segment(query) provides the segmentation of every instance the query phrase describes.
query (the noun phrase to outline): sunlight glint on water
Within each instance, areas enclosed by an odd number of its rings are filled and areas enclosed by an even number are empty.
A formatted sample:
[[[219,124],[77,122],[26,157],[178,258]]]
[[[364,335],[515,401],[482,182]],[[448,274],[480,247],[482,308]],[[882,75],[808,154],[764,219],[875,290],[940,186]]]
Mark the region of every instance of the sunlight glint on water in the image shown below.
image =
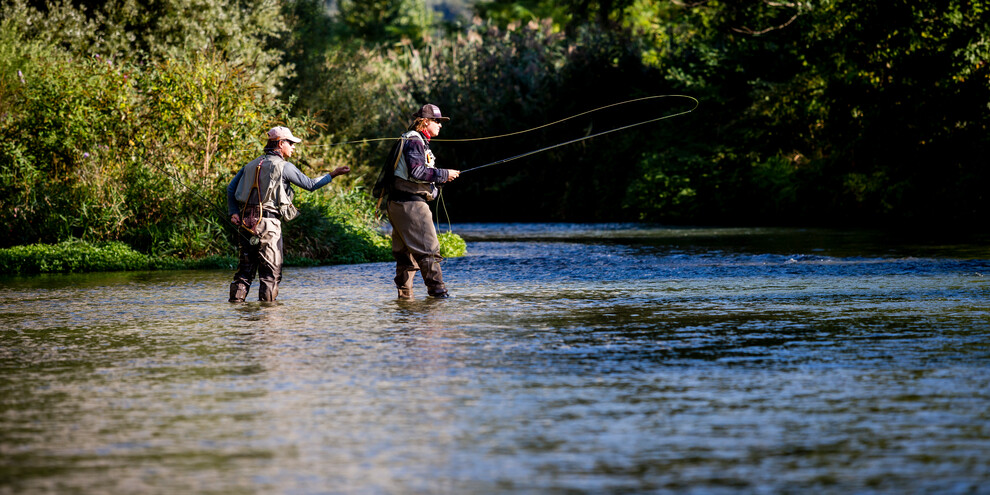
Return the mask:
[[[469,256],[446,261],[444,268],[454,299],[432,302],[419,286],[416,301],[395,301],[389,264],[286,269],[279,304],[226,304],[227,271],[49,276],[1,280],[0,493],[394,493],[699,492],[966,493],[983,491],[990,482],[990,373],[990,249],[984,239],[939,243],[861,233],[773,229],[673,229],[591,225],[466,225],[454,228],[469,240]]]

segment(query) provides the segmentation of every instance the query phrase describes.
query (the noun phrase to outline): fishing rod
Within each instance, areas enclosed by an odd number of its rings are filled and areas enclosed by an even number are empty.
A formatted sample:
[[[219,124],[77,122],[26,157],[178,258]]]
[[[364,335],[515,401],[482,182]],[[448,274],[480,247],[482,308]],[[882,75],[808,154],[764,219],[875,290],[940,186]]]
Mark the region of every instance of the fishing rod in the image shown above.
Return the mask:
[[[511,161],[603,135],[678,116],[693,112],[701,104],[696,98],[686,95],[656,95],[624,101],[603,106],[564,118],[560,120],[522,131],[487,137],[466,139],[450,139],[446,140],[434,139],[432,141],[473,141],[498,138],[517,135],[537,130],[561,123],[571,119],[609,108],[627,104],[641,102],[647,100],[663,98],[685,98],[691,100],[695,104],[689,109],[681,112],[650,119],[570,140],[541,148],[485,164],[461,170],[460,174],[502,164]],[[448,221],[448,232],[452,231],[449,215],[444,204],[443,209]],[[436,228],[439,233],[439,207],[436,212]],[[439,196],[438,205],[443,203],[442,189]]]
[[[489,163],[461,170],[460,174],[501,164],[553,149],[611,133],[620,131],[658,121],[667,119],[693,112],[700,104],[696,98],[685,95],[658,95],[620,102],[591,110],[542,126],[497,137],[501,137],[528,132],[552,125],[580,116],[607,108],[650,99],[671,97],[678,98],[686,98],[694,101],[694,106],[688,110],[638,122],[559,143]]]
[[[695,103],[691,109],[685,111],[639,122],[614,129],[594,134],[505,159],[498,162],[468,169],[464,171],[477,169],[513,160],[558,147],[563,146],[602,135],[682,115],[693,112],[699,105],[699,101],[694,97],[686,95],[652,95],[623,101],[602,106],[566,117],[562,119],[538,126],[523,130],[496,135],[471,138],[432,138],[430,142],[470,142],[497,139],[519,135],[535,131],[556,125],[586,115],[610,108],[656,99],[667,98],[679,98],[688,99]],[[375,142],[405,140],[401,137],[385,137],[383,138],[365,138],[326,144],[307,144],[306,148],[325,148],[355,144],[366,144]],[[236,151],[254,151],[244,149]]]
[[[528,129],[496,135],[471,138],[446,139],[436,138],[431,140],[437,142],[468,142],[497,139],[524,134],[560,124],[569,120],[610,108],[651,100],[665,98],[679,98],[691,100],[695,104],[692,108],[676,113],[654,118],[580,137],[481,165],[461,170],[461,174],[472,171],[498,165],[560,147],[572,144],[600,136],[683,115],[693,112],[700,104],[696,98],[686,95],[655,95],[637,98],[602,106],[566,117],[562,119]],[[223,215],[227,214],[220,207],[205,197],[182,180],[155,163],[151,163],[153,167],[157,169],[179,185],[185,188],[203,202],[209,204],[211,209]],[[311,148],[330,147],[351,144],[360,144],[379,141],[390,141],[404,138],[369,138],[322,145],[307,145]],[[301,164],[308,165],[308,160],[302,157],[298,157]],[[239,230],[237,235],[243,235]]]

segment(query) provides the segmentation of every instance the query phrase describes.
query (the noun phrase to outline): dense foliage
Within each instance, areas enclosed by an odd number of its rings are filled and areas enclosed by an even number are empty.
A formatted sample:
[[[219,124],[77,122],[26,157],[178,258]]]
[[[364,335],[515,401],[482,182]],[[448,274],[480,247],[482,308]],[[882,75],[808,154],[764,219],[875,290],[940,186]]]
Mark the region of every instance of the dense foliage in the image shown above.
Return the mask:
[[[204,43],[166,26],[183,22],[193,5],[160,5],[157,27],[127,34],[131,24],[101,24],[106,15],[123,15],[109,6],[91,19],[67,3],[48,6],[44,13],[19,2],[3,3],[0,33],[0,216],[3,220],[3,247],[30,244],[53,245],[73,239],[100,244],[119,240],[155,259],[200,259],[234,254],[233,230],[226,221],[225,185],[242,164],[260,153],[264,130],[275,124],[289,125],[297,135],[316,137],[320,124],[306,115],[291,116],[291,100],[277,98],[278,86],[269,76],[286,72],[285,67],[265,61],[282,56],[258,48],[272,31],[254,15],[217,17],[235,23],[227,27],[201,26],[195,32],[236,31],[219,47],[216,35]],[[308,207],[299,222],[320,227],[287,248],[287,259],[330,263],[387,260],[387,239],[373,230],[374,224],[352,211],[368,208],[369,199],[350,193],[351,202],[328,202],[330,197],[357,189],[334,183],[307,204],[329,204],[331,208]],[[334,166],[304,153],[297,162],[311,175]],[[257,4],[258,13],[277,18],[276,3]],[[176,42],[157,45],[155,50],[140,48],[161,36]],[[133,45],[113,44],[115,36],[129,38]],[[74,270],[103,269],[99,262],[92,267],[66,265]],[[245,23],[262,23],[253,29],[237,29]],[[124,7],[150,14],[132,3]],[[218,3],[210,8],[222,10],[231,6]],[[120,266],[132,265],[123,255]]]
[[[324,190],[296,195],[304,215],[289,225],[287,258],[347,262],[387,259],[387,240],[380,236],[365,189],[412,110],[429,100],[453,117],[433,146],[442,167],[466,169],[604,130],[686,110],[687,99],[654,99],[594,112],[551,126],[540,126],[617,102],[654,95],[693,95],[701,104],[693,113],[562,147],[466,174],[443,191],[452,220],[627,220],[769,224],[979,224],[987,212],[985,157],[990,139],[990,4],[971,0],[873,3],[860,0],[819,0],[804,2],[673,2],[657,0],[495,0],[475,3],[472,16],[446,17],[416,1],[228,0],[0,1],[0,247],[81,239],[92,243],[121,242],[152,257],[191,259],[232,254],[232,232],[225,222],[223,187],[241,165],[259,153],[264,129],[282,123],[307,140],[293,159],[310,176],[346,163],[356,170]]]
[[[500,204],[471,214],[541,217],[576,220],[629,219],[747,223],[916,224],[972,224],[987,214],[985,154],[990,136],[990,4],[974,1],[874,3],[855,0],[800,2],[671,2],[640,0],[493,1],[483,4],[484,11],[522,39],[531,36],[524,23],[551,16],[542,47],[515,40],[487,81],[498,96],[487,95],[467,108],[467,117],[477,116],[485,100],[498,102],[482,114],[489,120],[512,118],[480,130],[474,120],[469,125],[479,134],[526,128],[562,115],[645,94],[690,94],[702,100],[699,109],[688,117],[610,137],[486,172],[483,184],[473,183],[462,197],[451,191],[452,204]],[[464,105],[464,91],[480,92],[476,83],[464,83],[455,70],[428,96],[459,111]],[[520,149],[556,142],[573,133],[531,137]],[[661,108],[640,108],[630,119],[663,113]],[[464,161],[467,166],[503,155],[488,155]],[[504,74],[516,74],[524,81],[505,80]],[[498,98],[516,95],[511,105]],[[548,115],[526,115],[538,109]]]

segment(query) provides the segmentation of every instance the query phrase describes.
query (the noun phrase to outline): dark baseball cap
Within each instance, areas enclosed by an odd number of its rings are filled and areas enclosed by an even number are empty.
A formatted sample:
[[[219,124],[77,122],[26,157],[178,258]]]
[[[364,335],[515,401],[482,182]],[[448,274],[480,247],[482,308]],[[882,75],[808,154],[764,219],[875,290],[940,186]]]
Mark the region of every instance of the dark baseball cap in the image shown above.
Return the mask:
[[[436,105],[431,104],[427,104],[422,107],[415,113],[413,115],[414,118],[426,118],[444,122],[449,121],[449,117],[442,117],[440,110]]]

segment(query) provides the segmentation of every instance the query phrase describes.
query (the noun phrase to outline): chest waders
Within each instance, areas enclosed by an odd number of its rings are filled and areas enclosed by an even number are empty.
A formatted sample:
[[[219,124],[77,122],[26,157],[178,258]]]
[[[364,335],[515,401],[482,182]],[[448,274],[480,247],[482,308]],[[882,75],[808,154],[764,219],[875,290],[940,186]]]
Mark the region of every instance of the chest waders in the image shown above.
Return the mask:
[[[436,187],[432,182],[418,180],[411,176],[408,165],[400,151],[393,166],[394,174],[394,191],[397,195],[416,196],[415,200],[389,201],[387,208],[389,219],[393,227],[392,236],[392,254],[396,261],[396,274],[394,280],[400,299],[412,298],[415,273],[419,271],[431,297],[447,298],[447,290],[442,278],[442,270],[440,266],[439,244],[430,209],[427,202],[435,199]],[[412,131],[402,135],[403,140],[416,138],[424,144],[426,168],[435,168],[435,158],[425,141],[418,132]]]
[[[238,192],[238,196],[244,200],[241,204],[241,222],[239,226],[251,234],[250,238],[241,236],[239,240],[240,248],[238,269],[230,286],[230,302],[244,302],[256,271],[259,279],[259,301],[274,301],[278,294],[278,286],[281,280],[282,258],[281,217],[285,211],[294,217],[297,212],[291,205],[286,206],[281,204],[283,199],[291,201],[285,192],[281,190],[283,161],[269,160],[270,168],[264,196],[260,187],[261,175],[266,159],[259,159],[257,165],[251,169],[250,164],[245,168],[245,175],[254,172],[254,178],[241,176],[245,187]],[[265,212],[266,205],[278,211],[279,215],[270,215]]]
[[[251,173],[254,177],[250,182],[250,187],[238,187],[236,197],[242,204],[241,209],[243,221],[241,226],[255,236],[261,236],[258,225],[262,218],[271,218],[265,214],[265,210],[277,212],[277,218],[284,221],[292,220],[298,215],[299,211],[293,204],[293,191],[284,183],[283,174],[286,161],[280,157],[271,156],[258,159],[257,165],[253,170],[246,169],[245,179],[252,179]],[[260,186],[263,171],[262,164],[269,164],[265,178],[264,195]]]

